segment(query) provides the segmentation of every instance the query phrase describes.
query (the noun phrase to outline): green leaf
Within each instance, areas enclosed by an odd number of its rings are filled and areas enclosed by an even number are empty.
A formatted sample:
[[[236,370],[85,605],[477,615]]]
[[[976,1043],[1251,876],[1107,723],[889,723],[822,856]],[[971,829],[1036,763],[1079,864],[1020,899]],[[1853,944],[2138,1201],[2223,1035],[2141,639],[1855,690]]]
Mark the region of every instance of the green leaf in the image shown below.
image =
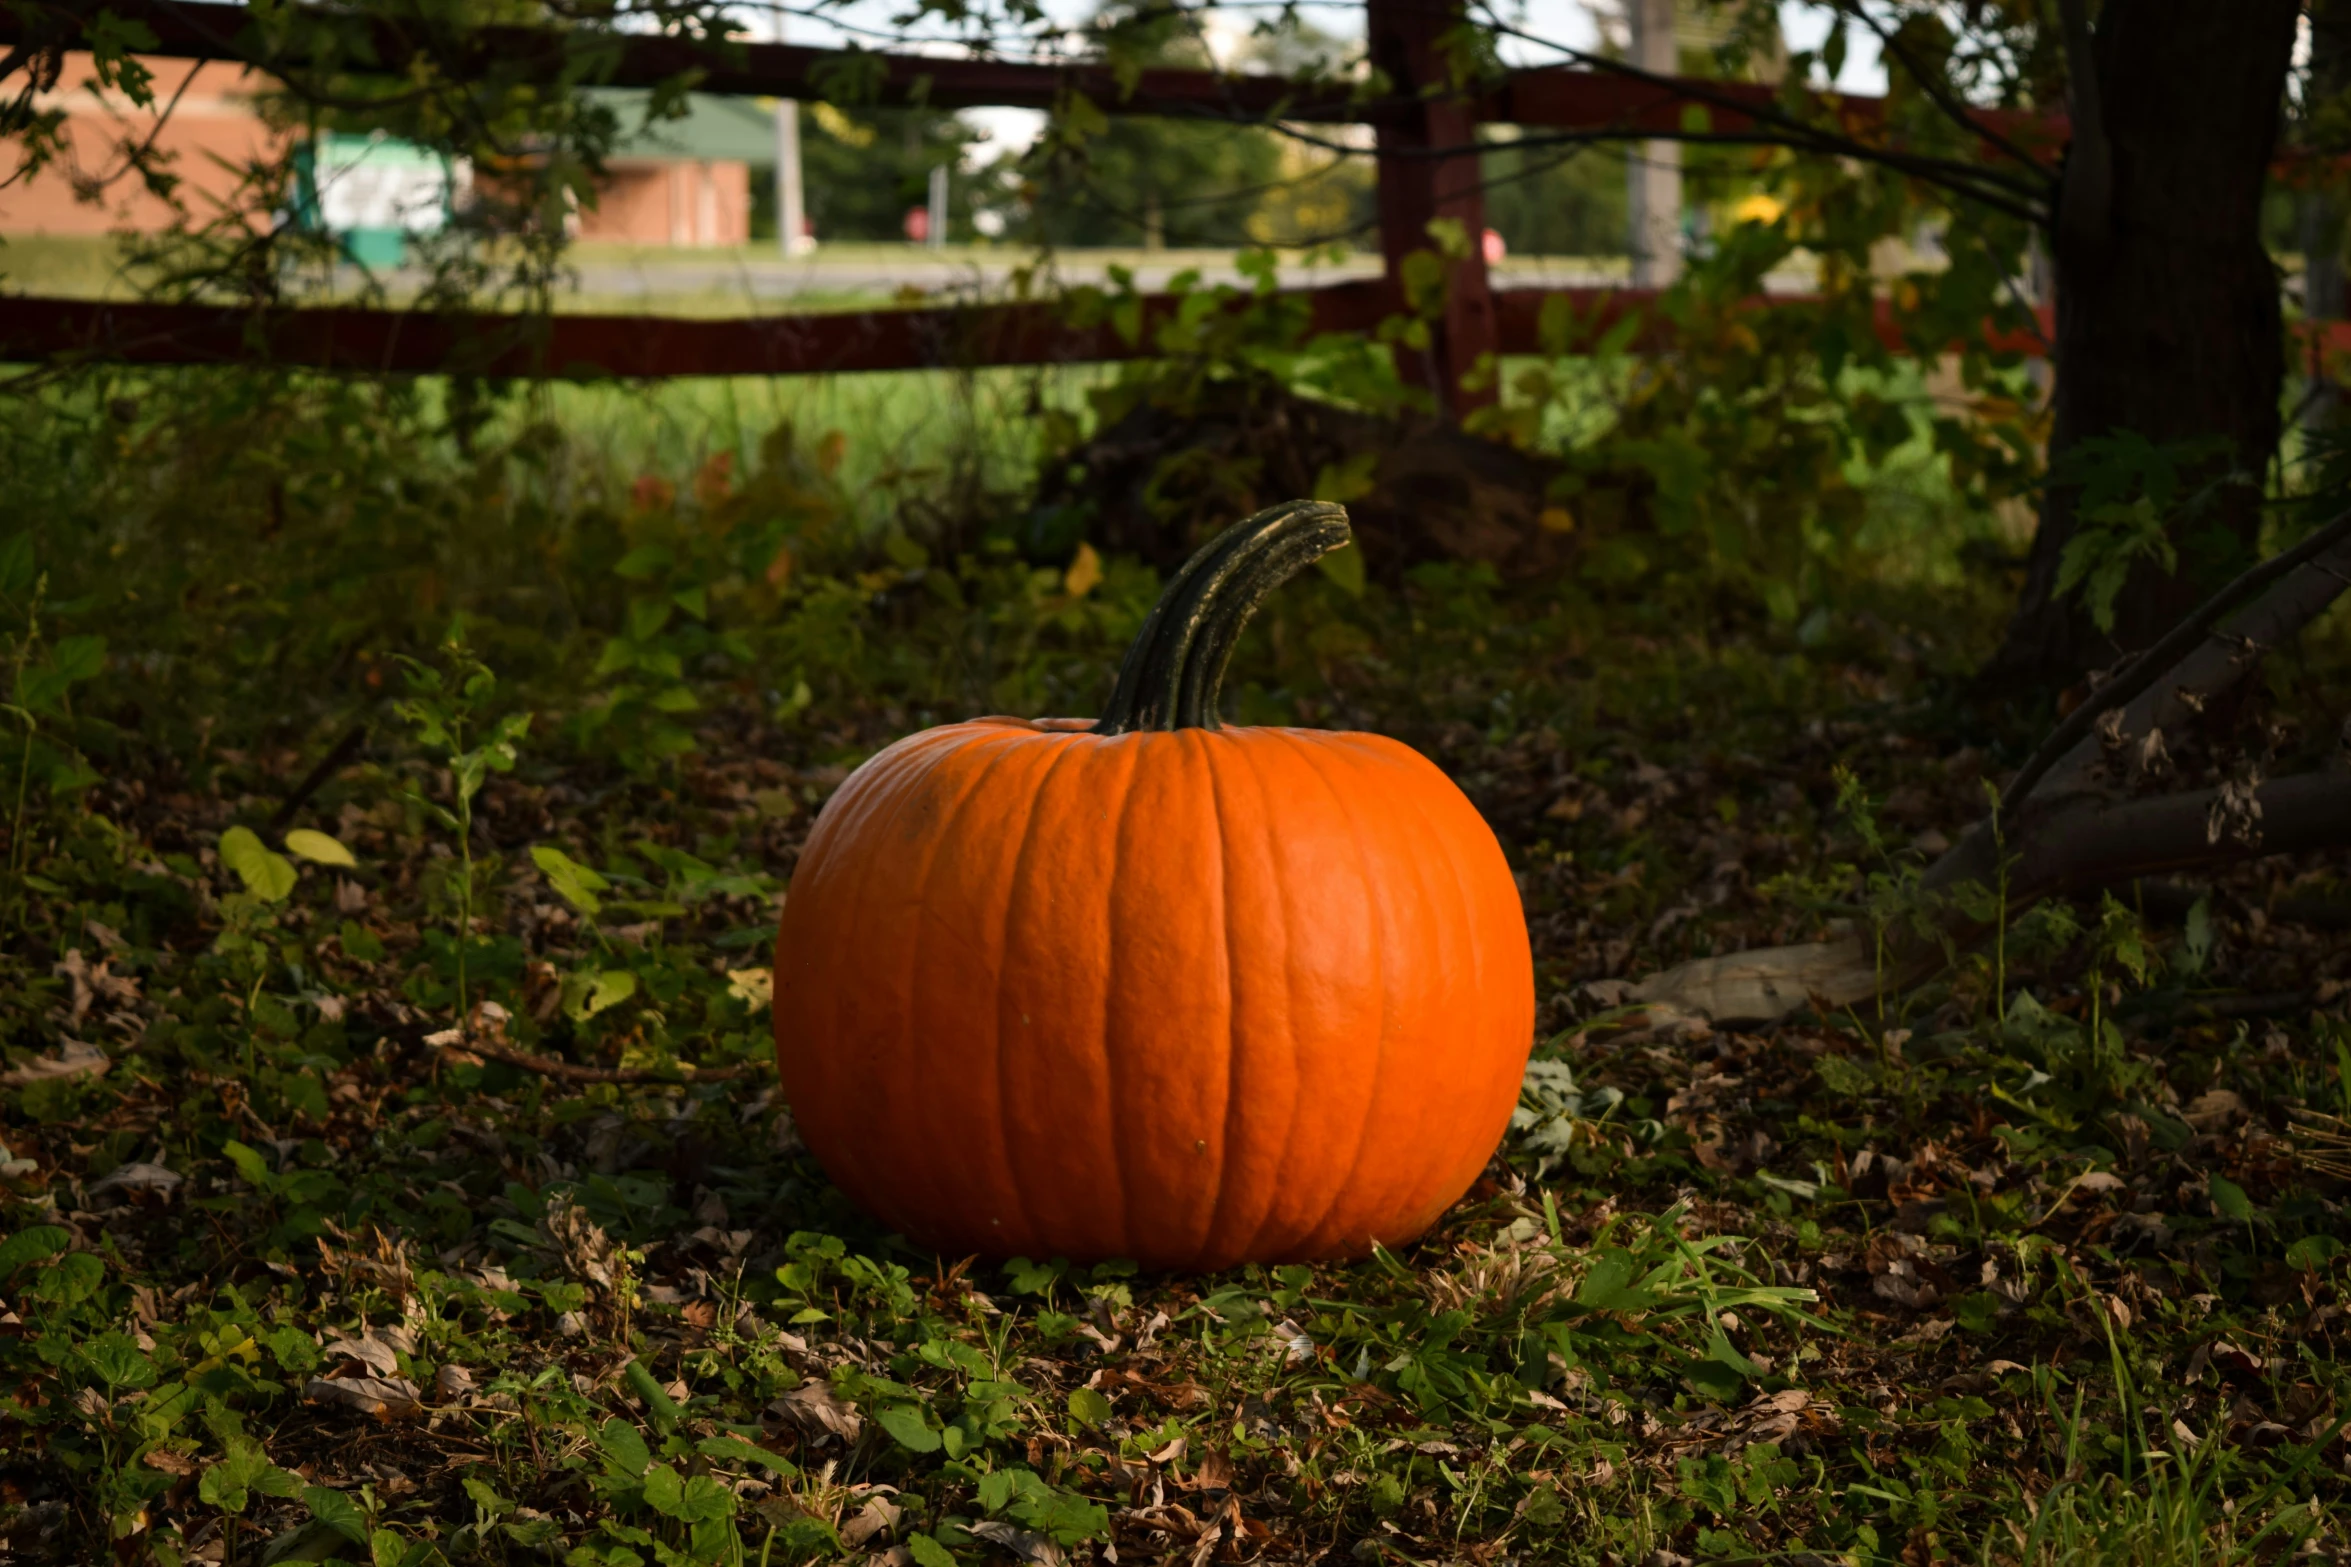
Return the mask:
[[[309,1335],[290,1324],[282,1324],[259,1338],[283,1369],[298,1376],[315,1369],[321,1362],[321,1352]]]
[[[682,1417],[681,1409],[641,1362],[633,1359],[625,1369],[624,1379],[631,1392],[643,1401],[654,1420],[664,1429],[674,1426]]]
[[[791,1477],[800,1471],[786,1456],[737,1437],[705,1438],[697,1444],[697,1450],[708,1458],[758,1464],[780,1475]]]
[[[632,1477],[643,1475],[651,1463],[651,1453],[639,1432],[630,1424],[616,1417],[607,1420],[597,1433],[598,1445],[612,1465]]]
[[[684,1483],[677,1471],[666,1463],[655,1463],[648,1468],[643,1478],[644,1501],[656,1511],[670,1517],[681,1517],[684,1503]]]
[[[735,1496],[722,1482],[708,1474],[696,1474],[687,1479],[675,1516],[688,1523],[713,1523],[732,1517],[735,1510]]]
[[[219,841],[218,851],[223,862],[240,878],[248,892],[268,903],[281,901],[293,890],[298,875],[290,861],[266,847],[255,833],[241,825],[224,831]]]
[[[2256,1208],[2241,1186],[2219,1175],[2213,1175],[2208,1178],[2208,1191],[2214,1207],[2223,1217],[2236,1222],[2249,1222],[2255,1217]]]
[[[95,677],[103,668],[107,639],[94,635],[64,637],[53,646],[48,663],[55,674],[66,682],[79,682]]]
[[[35,576],[35,560],[31,534],[28,528],[13,533],[0,541],[0,598],[15,599],[31,587]]]
[[[2289,1266],[2302,1270],[2316,1270],[2341,1255],[2345,1249],[2342,1242],[2329,1235],[2315,1234],[2301,1238],[2286,1250],[2285,1259]]]
[[[314,830],[297,828],[286,833],[284,839],[285,848],[296,857],[320,864],[357,869],[357,862],[347,847],[331,835]]]
[[[223,1144],[223,1152],[246,1182],[259,1190],[271,1191],[277,1183],[265,1157],[249,1146],[232,1139]]]
[[[61,1306],[70,1306],[94,1296],[105,1282],[105,1262],[91,1252],[69,1253],[34,1277],[30,1292],[37,1298]]]
[[[118,1331],[112,1331],[97,1336],[81,1347],[80,1354],[94,1377],[111,1388],[134,1389],[152,1387],[158,1378],[152,1362],[129,1336]]]
[[[565,1013],[576,1022],[595,1016],[630,999],[637,993],[638,980],[633,972],[622,968],[573,975],[566,981],[564,999]]]
[[[358,1545],[366,1545],[368,1539],[365,1518],[357,1504],[341,1492],[320,1486],[312,1485],[303,1487],[301,1498],[313,1517]]]
[[[463,1482],[464,1489],[485,1519],[495,1519],[514,1509],[516,1503],[503,1497],[490,1485],[478,1478],[468,1476]]]
[[[1361,549],[1343,548],[1317,558],[1316,565],[1323,574],[1351,598],[1361,598],[1366,586],[1365,569]]]
[[[960,1567],[957,1558],[931,1535],[920,1532],[909,1532],[903,1542],[916,1567]]]
[[[1112,1418],[1113,1408],[1108,1398],[1096,1389],[1081,1387],[1069,1394],[1068,1405],[1070,1415],[1084,1425],[1090,1427],[1102,1427]]]
[[[601,903],[595,894],[609,890],[610,884],[606,878],[589,867],[573,860],[559,849],[545,845],[534,845],[530,852],[533,861],[554,891],[581,914],[592,916],[600,911]]]
[[[253,1492],[286,1499],[298,1495],[304,1485],[300,1477],[273,1464],[256,1441],[242,1436],[228,1439],[223,1458],[204,1472],[199,1484],[199,1496],[205,1502],[232,1513],[242,1513]]]
[[[71,1234],[65,1228],[52,1225],[35,1225],[14,1234],[0,1242],[0,1279],[4,1279],[17,1269],[29,1263],[43,1260],[64,1251],[71,1243]]]
[[[913,1452],[925,1454],[937,1451],[941,1445],[940,1435],[928,1425],[920,1406],[906,1403],[895,1403],[882,1405],[875,1413],[876,1422],[902,1446]]]

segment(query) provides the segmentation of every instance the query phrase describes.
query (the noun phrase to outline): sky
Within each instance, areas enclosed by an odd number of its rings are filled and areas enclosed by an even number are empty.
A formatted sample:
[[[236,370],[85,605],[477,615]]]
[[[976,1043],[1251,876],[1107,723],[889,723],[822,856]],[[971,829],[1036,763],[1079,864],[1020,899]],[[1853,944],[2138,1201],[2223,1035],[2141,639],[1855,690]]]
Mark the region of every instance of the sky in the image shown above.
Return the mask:
[[[1622,12],[1609,0],[1517,0],[1520,30],[1573,47],[1590,48],[1600,40],[1600,15]],[[1036,111],[1013,109],[965,110],[965,118],[985,128],[997,145],[1017,149],[1032,140],[1043,121]],[[1855,38],[1836,87],[1848,93],[1875,94],[1885,90],[1885,74],[1873,40],[1863,36]],[[1816,47],[1826,34],[1831,13],[1824,7],[1787,0],[1780,6],[1782,26],[1792,50]],[[853,40],[875,48],[874,36],[795,16],[786,23],[791,42],[835,47]],[[841,21],[852,26],[887,31],[891,15],[902,8],[903,0],[853,0],[838,12]],[[1341,37],[1361,34],[1359,6],[1303,6],[1303,15],[1321,30]],[[1504,59],[1521,66],[1562,62],[1559,54],[1518,38],[1502,40]],[[1246,8],[1211,14],[1211,36],[1245,37],[1251,13]],[[1096,10],[1096,0],[1044,0],[1049,14],[1076,24]]]

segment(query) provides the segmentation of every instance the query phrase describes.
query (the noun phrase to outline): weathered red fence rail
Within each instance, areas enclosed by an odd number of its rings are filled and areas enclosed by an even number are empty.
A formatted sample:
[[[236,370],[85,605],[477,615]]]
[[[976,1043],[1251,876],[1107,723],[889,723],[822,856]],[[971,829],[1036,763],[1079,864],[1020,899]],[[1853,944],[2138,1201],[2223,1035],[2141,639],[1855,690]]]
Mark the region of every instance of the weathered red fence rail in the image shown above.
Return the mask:
[[[1128,82],[1102,65],[1017,62],[616,35],[598,39],[589,75],[606,84],[646,86],[692,76],[697,91],[810,98],[855,86],[859,102],[1051,108],[1077,94],[1107,113],[1369,125],[1375,129],[1384,280],[1314,290],[1307,296],[1317,330],[1372,327],[1398,307],[1402,258],[1427,244],[1431,219],[1452,219],[1473,237],[1484,229],[1476,127],[1488,121],[1541,131],[1673,133],[1693,105],[1705,108],[1715,134],[1745,135],[1779,112],[1775,90],[1753,83],[1667,79],[1567,68],[1520,70],[1473,94],[1451,87],[1439,40],[1456,19],[1459,0],[1368,0],[1367,45],[1391,92],[1374,99],[1353,84],[1153,69]],[[586,316],[544,318],[454,317],[339,308],[252,315],[223,308],[0,299],[0,360],[22,362],[66,355],[143,364],[270,361],[352,371],[625,376],[773,374],[1113,360],[1150,352],[1104,327],[1076,329],[1050,304],[711,320]],[[1494,291],[1478,246],[1452,263],[1446,307],[1428,363],[1432,391],[1455,413],[1493,393],[1463,391],[1463,377],[1487,354],[1531,351],[1546,290]],[[377,18],[365,43],[375,67],[395,73],[427,56],[446,77],[550,78],[576,66],[577,37],[529,26],[482,27],[438,38]],[[299,71],[300,59],[279,60],[244,6],[188,0],[110,0],[113,13],[145,24],[156,40],[150,56],[242,62],[262,70]],[[88,8],[41,4],[0,8],[0,47],[70,43]],[[1843,95],[1823,100],[1839,133],[1871,137],[1884,121],[1882,100]],[[1632,291],[1570,290],[1582,310],[1609,314],[1643,302]],[[1987,133],[2015,135],[2025,124],[2015,116],[1984,116]]]
[[[1107,325],[1072,327],[1060,307],[1041,303],[717,319],[588,315],[436,315],[349,307],[257,312],[237,307],[0,298],[0,360],[186,365],[269,364],[351,374],[467,373],[495,377],[578,379],[796,375],[1117,361],[1156,355],[1152,328],[1177,312],[1182,296],[1144,295],[1141,333],[1131,340]],[[1541,350],[1539,320],[1548,301],[1564,297],[1593,337],[1656,301],[1652,290],[1587,288],[1504,290],[1493,294],[1498,352],[1523,355]],[[1312,331],[1369,331],[1399,307],[1384,280],[1366,280],[1301,292]],[[1993,343],[1997,350],[2042,353],[2042,339],[2018,333]],[[1632,346],[1652,350],[1670,344],[1671,329],[1660,320]],[[1902,342],[1891,313],[1881,306],[1877,330],[1890,347]],[[1756,300],[1758,310],[1802,301]]]

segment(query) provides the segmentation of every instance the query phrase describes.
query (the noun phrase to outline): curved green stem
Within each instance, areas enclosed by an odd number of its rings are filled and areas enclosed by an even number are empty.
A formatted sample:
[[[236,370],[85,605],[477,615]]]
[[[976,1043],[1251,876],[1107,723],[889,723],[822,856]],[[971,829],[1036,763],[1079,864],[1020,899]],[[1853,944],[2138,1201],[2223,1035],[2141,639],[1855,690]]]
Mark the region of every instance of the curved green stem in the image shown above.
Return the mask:
[[[1114,690],[1094,732],[1109,736],[1147,729],[1219,728],[1217,702],[1226,667],[1245,623],[1267,595],[1315,560],[1352,542],[1345,509],[1329,502],[1293,501],[1262,512],[1222,532],[1196,552],[1162,594],[1123,661]]]

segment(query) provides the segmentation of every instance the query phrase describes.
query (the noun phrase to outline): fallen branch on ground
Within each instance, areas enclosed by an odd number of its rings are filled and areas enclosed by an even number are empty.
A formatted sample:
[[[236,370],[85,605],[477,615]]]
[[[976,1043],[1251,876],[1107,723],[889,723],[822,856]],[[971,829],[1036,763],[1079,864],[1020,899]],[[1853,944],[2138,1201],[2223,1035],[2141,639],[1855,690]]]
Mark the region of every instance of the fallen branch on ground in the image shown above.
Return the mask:
[[[2351,772],[2323,771],[2264,781],[2257,772],[2204,789],[2137,797],[2124,792],[2114,773],[2143,777],[2167,756],[2165,733],[2179,733],[2351,587],[2351,516],[2241,575],[2103,685],[2039,747],[1990,815],[1926,870],[1919,885],[1933,920],[1929,930],[1889,929],[1882,944],[1857,936],[1693,960],[1661,972],[1632,989],[1630,998],[1730,1022],[1774,1021],[1806,1005],[1843,1008],[1919,983],[1990,932],[1993,921],[1970,913],[1960,891],[1992,887],[2007,870],[1997,917],[2012,919],[2045,898],[2089,893],[2140,877],[2351,844]]]

